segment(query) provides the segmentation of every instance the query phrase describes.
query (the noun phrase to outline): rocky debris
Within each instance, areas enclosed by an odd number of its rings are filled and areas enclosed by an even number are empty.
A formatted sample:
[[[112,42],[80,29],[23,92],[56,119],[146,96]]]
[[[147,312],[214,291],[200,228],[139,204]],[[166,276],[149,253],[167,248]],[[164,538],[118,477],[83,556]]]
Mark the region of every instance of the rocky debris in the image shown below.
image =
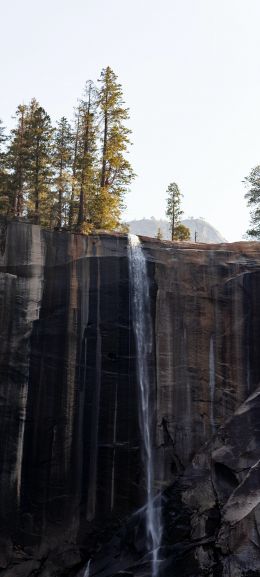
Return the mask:
[[[160,575],[164,577],[175,575],[179,577],[260,577],[260,481],[259,468],[260,446],[260,388],[239,407],[231,419],[221,427],[215,437],[201,449],[184,472],[162,495],[162,506],[164,531],[160,556]],[[142,575],[149,575],[149,560],[143,542],[142,512],[129,520],[125,529],[118,532],[117,540],[114,539],[93,557],[90,574],[99,577],[111,577],[129,573],[136,577]],[[116,572],[116,566],[121,568]]]

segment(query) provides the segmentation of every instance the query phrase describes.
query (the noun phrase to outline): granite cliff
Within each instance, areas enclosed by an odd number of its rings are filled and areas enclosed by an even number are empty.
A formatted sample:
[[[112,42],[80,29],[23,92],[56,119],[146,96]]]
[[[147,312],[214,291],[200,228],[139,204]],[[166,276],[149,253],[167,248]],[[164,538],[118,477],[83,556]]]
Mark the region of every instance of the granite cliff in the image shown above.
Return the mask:
[[[150,576],[149,557],[145,548],[143,522],[145,479],[141,456],[142,446],[138,418],[139,395],[136,380],[136,356],[126,236],[102,234],[87,236],[41,230],[38,226],[27,223],[1,221],[0,257],[0,575],[7,577],[73,577],[86,575],[86,562],[92,558],[88,574],[106,577],[115,575]],[[162,497],[163,532],[160,577],[251,577],[260,575],[259,385],[260,381],[260,247],[257,242],[213,245],[169,243],[142,238],[148,269],[153,327],[153,345],[150,357],[149,374],[154,409],[155,484]]]
[[[156,237],[158,233],[159,228],[163,239],[167,240],[171,240],[171,234],[169,222],[164,219],[157,219],[152,217],[150,218],[146,218],[130,221],[126,223],[129,227],[130,232],[134,234],[151,237]],[[196,232],[196,240],[201,243],[222,243],[226,241],[222,235],[210,224],[202,218],[195,218],[191,217],[181,220],[182,224],[189,228],[190,232],[190,238],[194,241]]]

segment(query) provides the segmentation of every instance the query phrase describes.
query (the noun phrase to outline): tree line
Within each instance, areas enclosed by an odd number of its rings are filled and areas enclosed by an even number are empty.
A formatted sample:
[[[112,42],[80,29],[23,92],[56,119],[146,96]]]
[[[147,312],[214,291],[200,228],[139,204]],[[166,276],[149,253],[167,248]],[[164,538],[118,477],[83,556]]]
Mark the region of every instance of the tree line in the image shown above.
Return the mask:
[[[63,116],[53,127],[50,116],[34,97],[29,104],[19,104],[15,114],[15,126],[8,135],[0,118],[0,214],[12,217],[25,217],[36,223],[46,227],[89,233],[93,230],[127,230],[126,226],[121,222],[121,218],[125,196],[135,175],[128,158],[131,131],[128,127],[129,111],[125,106],[121,85],[112,69],[108,67],[101,71],[97,84],[90,80],[86,82],[84,93],[75,110],[73,123]],[[248,190],[245,196],[250,208],[251,223],[247,235],[251,238],[260,239],[260,164],[253,169],[245,180]],[[167,203],[166,214],[170,223],[172,240],[190,240],[189,230],[180,221],[182,211],[180,207],[182,195],[176,183],[172,181],[167,190]],[[158,231],[159,239],[162,234]]]
[[[127,125],[129,114],[124,102],[122,89],[112,68],[108,67],[102,70],[97,85],[90,81],[86,83],[84,94],[75,110],[74,119],[72,125],[64,116],[53,127],[50,116],[35,98],[28,104],[20,104],[17,108],[15,116],[15,126],[8,135],[0,120],[0,214],[15,217],[26,217],[37,223],[50,228],[63,228],[88,233],[95,229],[118,230],[122,229],[121,218],[125,195],[135,175],[127,157],[129,149],[131,132]]]

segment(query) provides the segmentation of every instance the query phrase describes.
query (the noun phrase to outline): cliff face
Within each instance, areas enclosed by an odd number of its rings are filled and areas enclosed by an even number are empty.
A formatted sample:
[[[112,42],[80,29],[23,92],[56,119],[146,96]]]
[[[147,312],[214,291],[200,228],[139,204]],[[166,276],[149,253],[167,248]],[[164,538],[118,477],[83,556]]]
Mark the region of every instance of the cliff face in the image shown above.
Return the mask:
[[[7,577],[39,575],[43,577],[74,575],[89,557],[97,558],[96,574],[111,576],[124,569],[131,575],[145,575],[143,565],[137,562],[143,551],[132,514],[144,504],[144,475],[141,457],[142,444],[138,421],[138,389],[136,381],[136,360],[126,237],[122,235],[85,236],[43,231],[36,225],[2,222],[0,240],[0,461],[0,573]],[[198,511],[198,494],[185,483],[186,475],[196,478],[196,458],[207,461],[202,467],[208,482],[212,485],[211,452],[220,450],[221,442],[207,449],[201,448],[233,414],[259,384],[260,316],[260,249],[258,243],[219,245],[169,244],[143,239],[150,281],[154,342],[150,365],[151,384],[154,402],[154,440],[156,448],[156,486],[167,493],[165,514],[165,539],[168,549],[183,540],[178,531],[173,537],[168,512],[177,507],[180,515],[192,517],[192,506]],[[206,555],[203,545],[192,557],[190,573],[179,567],[177,577],[198,575],[195,566],[206,575],[227,575],[220,545],[220,555],[216,562],[215,549]],[[200,504],[205,510],[204,521],[212,517],[211,509],[218,511],[218,526],[214,526],[215,543],[224,505],[223,519],[232,508],[227,502],[232,492],[210,505]],[[132,551],[125,545],[122,554],[122,537],[110,541],[127,517]],[[247,456],[254,435],[249,417],[243,420],[244,437],[249,441],[242,449]],[[242,563],[233,546],[236,565],[243,576],[256,569],[254,564]],[[246,552],[245,521],[238,536]],[[123,561],[114,568],[111,559],[119,550]],[[171,554],[161,576],[172,570]],[[239,464],[234,467],[237,488],[245,479],[236,476]],[[233,448],[235,436],[234,428],[229,443]],[[247,467],[256,465],[255,453]],[[196,539],[189,526],[189,541]],[[212,538],[204,527],[204,539]],[[107,573],[99,568],[108,562]],[[253,510],[257,509],[258,498],[254,498]],[[128,570],[134,559],[136,569]]]

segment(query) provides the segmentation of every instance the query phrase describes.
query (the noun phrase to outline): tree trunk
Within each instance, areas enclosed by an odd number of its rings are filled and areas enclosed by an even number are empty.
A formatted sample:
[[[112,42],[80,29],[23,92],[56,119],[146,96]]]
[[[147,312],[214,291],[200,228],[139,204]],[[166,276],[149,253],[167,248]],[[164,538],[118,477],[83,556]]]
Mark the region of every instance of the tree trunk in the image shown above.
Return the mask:
[[[85,174],[88,167],[89,140],[89,132],[90,110],[91,105],[90,100],[90,92],[89,94],[89,98],[87,110],[86,115],[86,123],[84,139],[84,147],[83,164],[81,174],[81,182],[80,193],[79,206],[77,226],[79,230],[80,230],[85,221],[85,204],[86,200],[85,195]]]
[[[22,112],[21,119],[21,135],[20,144],[19,165],[19,176],[18,189],[17,200],[16,213],[18,217],[22,216],[23,204],[23,166],[22,168],[23,160],[22,155],[23,151],[24,139],[24,112]]]
[[[62,129],[61,138],[61,152],[59,176],[60,179],[58,193],[58,213],[57,226],[60,228],[62,225],[62,202],[63,192],[64,188],[62,183],[63,181],[63,161],[62,150],[64,146],[64,132]]]
[[[60,178],[60,183],[58,193],[58,213],[57,226],[60,228],[62,225],[62,204],[63,188],[62,184],[63,172],[63,162],[61,157],[60,168],[59,176]]]
[[[35,199],[35,221],[37,225],[40,221],[39,206],[40,202],[39,195],[39,169],[40,171],[39,162],[39,140],[37,139],[36,157],[35,176],[35,189],[34,193]]]
[[[73,181],[72,182],[71,194],[69,212],[69,218],[68,220],[69,228],[72,229],[74,222],[74,212],[75,190],[75,183],[76,175],[77,157],[78,148],[79,130],[79,120],[80,122],[79,114],[79,110],[78,113],[77,126],[75,138],[74,156],[72,170]]]
[[[171,238],[172,242],[174,240],[175,226],[175,220],[174,215],[173,213],[172,219],[171,234]]]
[[[102,161],[102,165],[101,180],[100,185],[102,189],[105,186],[106,180],[106,158],[107,148],[108,128],[108,122],[107,101],[107,93],[106,95],[106,105],[104,119],[104,133],[103,142]]]

